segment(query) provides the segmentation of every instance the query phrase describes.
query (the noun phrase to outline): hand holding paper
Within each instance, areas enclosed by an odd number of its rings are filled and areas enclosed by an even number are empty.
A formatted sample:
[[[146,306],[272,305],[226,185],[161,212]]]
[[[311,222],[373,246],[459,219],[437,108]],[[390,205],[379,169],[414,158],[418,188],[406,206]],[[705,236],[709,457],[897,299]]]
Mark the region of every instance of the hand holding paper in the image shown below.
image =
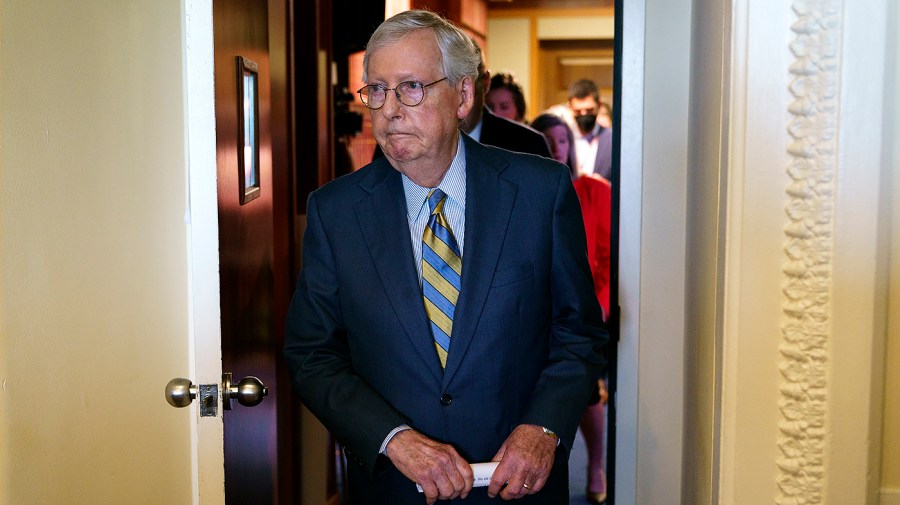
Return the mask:
[[[540,425],[523,424],[516,427],[493,458],[500,462],[488,490],[488,496],[492,498],[498,496],[505,500],[517,499],[529,494],[540,492],[547,480],[553,465],[557,439],[547,435]]]
[[[500,463],[498,462],[488,462],[484,463],[476,463],[470,465],[474,475],[473,487],[484,487],[489,485],[494,471]],[[422,488],[419,484],[415,484],[419,492],[423,492]]]
[[[387,443],[386,454],[400,472],[412,481],[423,484],[423,492],[426,498],[426,504],[433,505],[438,499],[447,500],[466,497],[471,489],[471,466],[456,451],[452,446],[432,440],[411,428],[398,433]]]

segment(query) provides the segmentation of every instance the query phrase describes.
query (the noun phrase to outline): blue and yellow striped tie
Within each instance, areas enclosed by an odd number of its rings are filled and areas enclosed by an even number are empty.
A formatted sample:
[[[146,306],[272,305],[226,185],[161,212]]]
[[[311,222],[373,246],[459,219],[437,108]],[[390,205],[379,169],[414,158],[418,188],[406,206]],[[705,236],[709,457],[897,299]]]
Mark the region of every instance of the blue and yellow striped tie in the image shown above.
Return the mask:
[[[429,192],[427,200],[431,213],[423,235],[422,262],[423,286],[423,295],[426,312],[430,321],[435,345],[442,368],[446,367],[446,362],[449,349],[455,308],[461,285],[461,255],[453,233],[442,211],[447,195],[439,189],[434,189]]]

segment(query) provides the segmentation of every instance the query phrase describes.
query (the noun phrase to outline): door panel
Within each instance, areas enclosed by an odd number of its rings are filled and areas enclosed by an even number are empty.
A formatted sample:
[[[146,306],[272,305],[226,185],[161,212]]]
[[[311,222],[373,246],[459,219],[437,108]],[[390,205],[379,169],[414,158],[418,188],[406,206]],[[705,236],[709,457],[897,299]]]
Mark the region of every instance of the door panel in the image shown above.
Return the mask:
[[[214,97],[212,0],[184,2],[185,96],[191,98],[186,103],[187,161],[185,167],[188,177],[190,279],[189,283],[191,332],[190,352],[194,375],[190,376],[189,367],[178,370],[176,376],[188,377],[198,384],[218,384],[222,376],[219,262],[216,163],[215,101]],[[222,417],[201,417],[196,409],[200,402],[193,402],[190,413],[180,413],[194,422],[192,446],[194,465],[191,478],[196,504],[224,504],[224,462]]]
[[[257,376],[268,387],[269,396],[252,409],[233,402],[232,410],[224,410],[225,491],[226,503],[290,503],[292,490],[279,491],[279,486],[296,481],[289,476],[280,479],[279,450],[292,451],[292,444],[281,440],[291,436],[291,418],[285,406],[290,404],[290,391],[276,380],[282,339],[281,334],[287,279],[289,275],[288,255],[276,250],[276,235],[280,249],[287,247],[285,218],[275,220],[273,212],[276,198],[283,198],[273,191],[273,170],[288,170],[283,153],[284,143],[280,141],[278,156],[273,151],[273,129],[278,128],[277,138],[286,138],[284,122],[272,123],[271,67],[269,48],[268,4],[266,0],[216,0],[213,4],[219,229],[223,371],[233,373],[235,381],[247,375]],[[259,196],[242,204],[238,160],[244,155],[243,136],[239,121],[242,113],[237,61],[238,56],[257,64]],[[276,169],[273,159],[280,160]]]
[[[170,408],[163,399],[163,387],[170,378],[190,370],[188,264],[185,226],[186,174],[182,72],[181,1],[119,2],[88,0],[76,4],[57,0],[44,2],[3,2],[0,69],[2,96],[0,196],[0,464],[0,504],[183,504],[192,502],[192,422],[189,411]]]

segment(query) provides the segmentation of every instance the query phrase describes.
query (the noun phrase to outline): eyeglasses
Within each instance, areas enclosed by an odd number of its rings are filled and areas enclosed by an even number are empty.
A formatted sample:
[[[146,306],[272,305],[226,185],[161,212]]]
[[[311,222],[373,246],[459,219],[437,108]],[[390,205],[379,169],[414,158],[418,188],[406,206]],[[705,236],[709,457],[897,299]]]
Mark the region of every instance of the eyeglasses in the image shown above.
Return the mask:
[[[405,81],[400,83],[394,88],[387,88],[382,85],[368,85],[361,88],[357,91],[364,105],[373,110],[377,110],[384,106],[388,91],[394,91],[398,100],[404,105],[411,107],[417,106],[424,100],[425,94],[425,89],[431,86],[447,79],[447,76],[428,84],[424,84],[418,81]]]

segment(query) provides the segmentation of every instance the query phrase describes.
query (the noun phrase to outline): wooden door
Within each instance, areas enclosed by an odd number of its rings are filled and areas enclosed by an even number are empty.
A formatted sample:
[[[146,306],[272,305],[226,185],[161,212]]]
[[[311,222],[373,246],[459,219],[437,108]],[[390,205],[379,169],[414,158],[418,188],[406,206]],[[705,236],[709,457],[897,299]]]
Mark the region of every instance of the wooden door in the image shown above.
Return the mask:
[[[286,145],[288,123],[284,119],[286,81],[272,82],[273,65],[281,77],[285,59],[271,60],[271,41],[277,54],[282,54],[286,38],[269,37],[285,33],[285,15],[275,15],[271,27],[268,0],[216,0],[213,7],[220,272],[223,373],[232,372],[235,382],[246,376],[257,376],[268,388],[268,397],[255,407],[246,407],[233,400],[231,410],[223,410],[226,504],[294,503],[296,494],[294,460],[301,453],[294,443],[293,403],[289,383],[280,371],[284,314],[290,296],[289,213],[283,210],[290,199],[290,184],[274,184],[288,178],[289,166]],[[271,2],[273,9],[281,10],[285,3]]]

